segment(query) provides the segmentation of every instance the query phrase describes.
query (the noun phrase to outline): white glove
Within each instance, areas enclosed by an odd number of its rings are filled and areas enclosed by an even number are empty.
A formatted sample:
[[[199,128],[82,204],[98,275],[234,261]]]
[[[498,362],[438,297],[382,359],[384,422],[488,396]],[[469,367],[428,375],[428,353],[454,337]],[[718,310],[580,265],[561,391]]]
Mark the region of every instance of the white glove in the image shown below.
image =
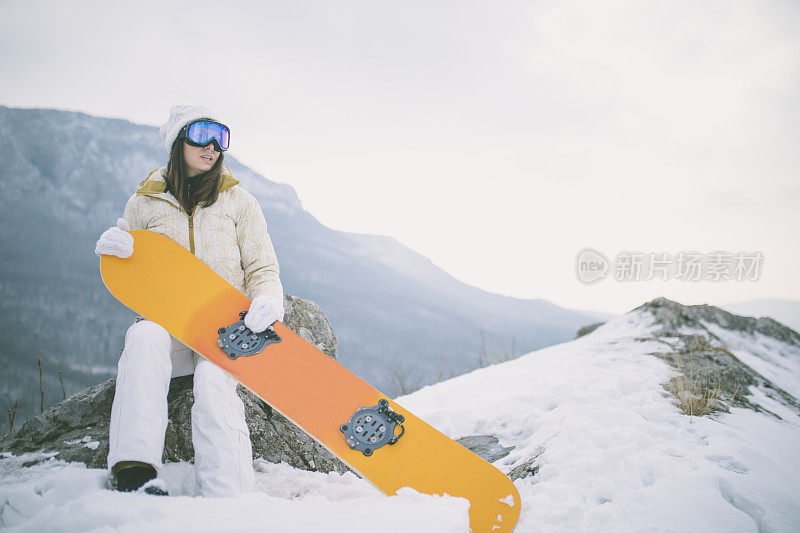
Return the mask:
[[[253,300],[244,320],[245,325],[256,334],[265,330],[277,320],[283,321],[284,315],[284,309],[282,303],[269,296],[258,296]]]
[[[130,257],[133,253],[133,236],[129,233],[130,228],[127,222],[121,218],[117,218],[117,225],[106,230],[100,237],[96,244],[95,254],[99,256],[104,255],[113,255],[122,258]]]

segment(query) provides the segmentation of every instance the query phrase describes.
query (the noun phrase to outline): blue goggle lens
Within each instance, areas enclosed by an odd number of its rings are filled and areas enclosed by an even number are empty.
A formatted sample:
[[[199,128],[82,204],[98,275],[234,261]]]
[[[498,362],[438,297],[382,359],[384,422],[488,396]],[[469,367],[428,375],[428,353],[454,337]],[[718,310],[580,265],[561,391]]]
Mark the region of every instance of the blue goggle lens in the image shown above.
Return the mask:
[[[228,150],[230,138],[230,132],[227,126],[219,123],[208,121],[197,121],[188,125],[186,132],[186,138],[193,143],[204,146],[213,140],[215,140],[222,151]]]

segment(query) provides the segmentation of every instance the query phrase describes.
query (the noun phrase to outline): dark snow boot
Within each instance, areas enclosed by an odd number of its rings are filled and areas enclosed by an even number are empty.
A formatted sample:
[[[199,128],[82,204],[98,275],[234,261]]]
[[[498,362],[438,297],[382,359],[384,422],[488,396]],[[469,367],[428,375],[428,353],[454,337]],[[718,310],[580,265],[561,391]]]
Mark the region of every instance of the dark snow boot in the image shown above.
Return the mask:
[[[160,495],[168,495],[162,483],[150,483],[152,479],[156,481],[157,471],[151,464],[132,461],[119,462],[112,468],[112,472],[109,481],[111,486],[114,490],[126,492],[133,492],[138,490],[143,487],[145,492],[149,494]]]
[[[165,484],[162,479],[156,478],[152,479],[143,485],[139,490],[139,492],[143,492],[147,494],[159,496],[168,496],[168,492]]]

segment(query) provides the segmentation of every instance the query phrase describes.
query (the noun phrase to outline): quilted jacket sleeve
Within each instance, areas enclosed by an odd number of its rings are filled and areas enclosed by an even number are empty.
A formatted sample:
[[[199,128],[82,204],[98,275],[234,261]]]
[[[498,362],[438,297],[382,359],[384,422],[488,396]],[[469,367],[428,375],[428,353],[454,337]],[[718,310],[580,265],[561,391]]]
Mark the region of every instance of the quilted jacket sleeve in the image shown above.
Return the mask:
[[[248,295],[251,299],[261,295],[269,295],[283,306],[283,289],[279,277],[279,267],[276,255],[269,235],[267,231],[267,224],[260,206],[255,198],[244,190],[240,190],[242,198],[236,221],[236,230],[241,259],[241,264],[245,274],[245,285]]]
[[[138,204],[137,195],[133,194],[128,200],[124,209],[123,218],[129,225],[131,230],[145,229],[138,211]]]

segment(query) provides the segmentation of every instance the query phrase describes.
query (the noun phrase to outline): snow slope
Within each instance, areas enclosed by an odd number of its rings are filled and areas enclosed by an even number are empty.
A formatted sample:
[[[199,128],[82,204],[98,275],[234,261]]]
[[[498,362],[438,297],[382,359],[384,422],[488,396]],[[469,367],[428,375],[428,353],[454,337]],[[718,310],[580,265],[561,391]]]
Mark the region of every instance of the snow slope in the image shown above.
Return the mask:
[[[675,372],[662,360],[648,354],[669,349],[655,338],[653,316],[637,310],[612,320],[589,335],[423,389],[397,400],[450,436],[495,435],[503,447],[514,447],[510,454],[494,463],[506,473],[526,463],[539,467],[535,474],[515,480],[524,502],[516,532],[636,531],[797,532],[800,521],[800,420],[796,411],[754,389],[750,400],[778,416],[738,408],[713,417],[690,417],[678,411],[663,386]],[[105,473],[54,460],[29,468],[20,468],[24,458],[0,459],[0,525],[12,531],[39,531],[56,527],[62,531],[137,530],[208,531],[224,529],[243,531],[351,531],[354,523],[382,523],[391,531],[439,532],[468,530],[466,501],[457,498],[424,496],[407,489],[389,499],[353,475],[311,473],[257,461],[259,493],[233,498],[192,498],[191,464],[168,464],[163,475],[173,496],[169,498],[113,493],[102,489]],[[752,339],[736,332],[720,330],[742,355],[757,341],[761,370],[781,376],[781,386],[795,391],[800,378],[794,370],[800,350],[783,343]]]
[[[667,346],[653,339],[653,315],[637,310],[612,320],[589,335],[570,342],[545,348],[513,361],[474,372],[400,398],[399,402],[454,438],[486,433],[499,437],[501,445],[516,448],[497,465],[506,472],[537,455],[538,474],[516,481],[524,504],[517,531],[615,531],[792,532],[800,528],[800,455],[800,420],[796,412],[754,390],[754,401],[781,416],[783,420],[742,408],[713,418],[689,417],[679,412],[662,386],[674,372],[666,363],[645,353],[664,352]]]

